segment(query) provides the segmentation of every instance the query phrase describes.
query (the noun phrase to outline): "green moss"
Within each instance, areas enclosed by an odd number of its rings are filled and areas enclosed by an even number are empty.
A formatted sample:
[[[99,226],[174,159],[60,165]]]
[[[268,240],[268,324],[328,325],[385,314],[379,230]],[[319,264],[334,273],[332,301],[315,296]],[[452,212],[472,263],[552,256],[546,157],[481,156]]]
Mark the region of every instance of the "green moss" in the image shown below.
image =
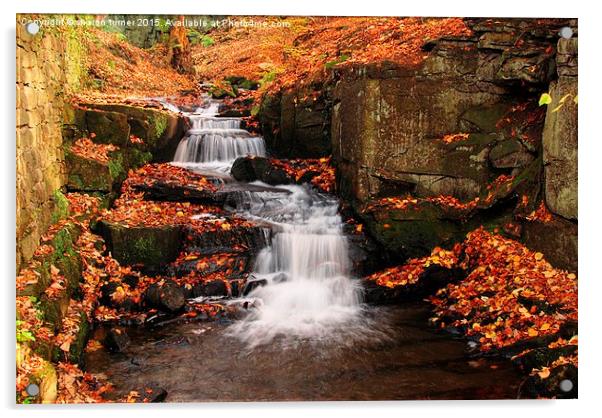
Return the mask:
[[[125,174],[125,170],[123,166],[123,155],[120,153],[114,153],[109,161],[108,165],[110,176],[115,180],[121,176]]]
[[[69,208],[69,202],[61,191],[60,189],[56,189],[53,193],[53,200],[55,204],[55,208],[51,216],[52,223],[55,223],[62,219],[66,218],[68,216]]]
[[[86,64],[86,59],[88,52],[86,47],[83,41],[86,37],[88,32],[87,28],[75,25],[67,25],[63,27],[66,33],[62,36],[66,41],[66,55],[65,59],[66,67],[65,76],[67,80],[67,85],[74,90],[78,90],[87,83],[88,71]]]
[[[154,237],[150,236],[145,237],[141,237],[134,241],[131,247],[131,255],[133,259],[140,260],[151,260],[159,258],[161,255],[155,241]]]
[[[160,138],[163,134],[167,128],[168,123],[168,119],[167,115],[163,114],[159,114],[153,117],[152,116],[156,137]]]

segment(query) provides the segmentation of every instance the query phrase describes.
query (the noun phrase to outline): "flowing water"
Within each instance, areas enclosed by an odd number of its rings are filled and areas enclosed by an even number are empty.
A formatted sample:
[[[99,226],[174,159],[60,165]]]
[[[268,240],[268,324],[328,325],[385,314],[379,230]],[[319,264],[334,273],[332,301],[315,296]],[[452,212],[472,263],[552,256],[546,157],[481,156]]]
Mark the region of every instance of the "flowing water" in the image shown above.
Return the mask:
[[[241,118],[225,118],[217,117],[220,102],[210,101],[206,107],[199,108],[196,112],[188,114],[192,127],[179,144],[174,157],[174,163],[184,167],[214,170],[221,172],[228,172],[232,164],[236,158],[249,155],[261,156],[265,155],[265,146],[263,138],[251,135],[248,131],[241,129]]]
[[[326,339],[349,339],[352,335],[366,337],[370,329],[370,322],[363,313],[360,288],[350,277],[350,264],[347,241],[342,231],[343,223],[338,211],[338,202],[335,198],[321,195],[310,187],[294,185],[279,187],[289,190],[288,194],[269,192],[248,192],[242,195],[238,208],[244,216],[270,223],[273,231],[271,242],[257,257],[252,279],[266,281],[267,285],[258,287],[248,295],[255,307],[247,317],[232,326],[228,334],[243,340],[251,347],[268,343],[277,338],[289,342],[298,338],[320,341]],[[193,126],[178,146],[174,159],[174,163],[208,173],[228,173],[236,158],[249,155],[265,156],[265,146],[262,137],[252,136],[240,127],[241,119],[217,117],[219,102],[209,100],[208,104],[189,116]]]
[[[509,363],[483,359],[471,360],[466,354],[467,344],[428,328],[429,306],[423,302],[394,307],[369,307],[362,303],[362,291],[350,274],[349,250],[335,198],[318,193],[310,187],[287,185],[287,194],[259,188],[241,194],[236,209],[240,214],[271,226],[270,243],[257,257],[250,280],[266,281],[267,285],[255,288],[246,298],[253,306],[243,318],[225,318],[216,322],[174,323],[170,326],[129,330],[132,342],[125,352],[114,355],[102,350],[86,354],[87,371],[106,375],[116,388],[113,397],[122,396],[132,389],[155,383],[169,392],[167,402],[214,401],[450,399],[494,399],[515,398],[521,379]],[[233,162],[238,156],[266,154],[262,138],[251,136],[240,128],[240,118],[217,118],[218,102],[210,103],[190,115],[193,127],[178,147],[174,163],[233,182],[228,173]]]

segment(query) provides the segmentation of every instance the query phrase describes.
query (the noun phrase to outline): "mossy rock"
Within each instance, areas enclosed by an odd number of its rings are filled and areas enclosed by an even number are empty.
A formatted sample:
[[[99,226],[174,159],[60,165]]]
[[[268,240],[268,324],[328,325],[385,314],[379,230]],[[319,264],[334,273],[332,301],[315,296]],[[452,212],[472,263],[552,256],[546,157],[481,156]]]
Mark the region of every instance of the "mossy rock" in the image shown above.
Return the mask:
[[[38,274],[38,279],[37,283],[27,286],[25,289],[17,291],[17,296],[28,296],[39,297],[51,283],[51,266],[58,268],[60,272],[64,275],[67,281],[67,292],[70,294],[78,287],[81,276],[81,261],[80,257],[75,250],[75,244],[81,232],[80,227],[73,223],[66,223],[63,227],[56,232],[52,239],[44,243],[53,247],[55,249],[51,253],[35,256],[32,262],[33,268]]]
[[[119,146],[127,146],[131,132],[127,115],[122,113],[98,109],[87,109],[76,109],[76,121],[82,125],[79,126],[80,130],[95,134],[94,140],[101,143],[112,144]]]
[[[383,248],[387,253],[387,258],[398,261],[402,261],[408,258],[420,257],[429,254],[435,246],[446,246],[463,239],[465,233],[459,213],[456,220],[452,214],[446,213],[435,205],[428,202],[421,202],[419,208],[396,209],[378,208],[368,214],[364,214],[363,218],[369,233]]]
[[[115,181],[113,175],[121,172],[122,170],[117,170],[108,164],[74,154],[70,152],[65,154],[68,172],[67,188],[71,191],[93,192],[97,191],[104,192],[112,192]]]
[[[249,90],[258,90],[260,83],[257,81],[251,80],[247,78],[240,76],[231,76],[224,79],[231,85],[235,87],[244,89]]]
[[[63,352],[59,347],[55,346],[53,348],[53,361],[58,362],[67,360],[68,361],[76,364],[81,363],[83,354],[87,343],[90,332],[90,325],[86,313],[82,311],[79,313],[80,317],[79,326],[75,338],[71,343],[68,353]]]
[[[180,252],[182,235],[180,227],[172,225],[158,226],[148,226],[130,227],[111,222],[101,221],[99,227],[101,234],[104,238],[108,249],[119,262],[126,265],[141,264],[150,268],[158,268],[175,260]]]
[[[75,114],[72,118],[74,126],[71,130],[96,134],[95,141],[115,144],[122,148],[136,149],[143,152],[150,152],[155,160],[167,161],[172,158],[178,143],[187,128],[187,122],[185,117],[175,113],[156,108],[149,108],[124,104],[104,104],[89,103],[83,104],[84,108],[75,110]],[[133,144],[130,140],[130,134],[143,140],[142,144]],[[111,120],[115,122],[113,133],[108,125]]]
[[[40,309],[44,317],[44,321],[51,330],[56,331],[60,329],[62,321],[67,311],[70,301],[69,295],[65,292],[64,294],[51,298],[45,294],[40,297]]]

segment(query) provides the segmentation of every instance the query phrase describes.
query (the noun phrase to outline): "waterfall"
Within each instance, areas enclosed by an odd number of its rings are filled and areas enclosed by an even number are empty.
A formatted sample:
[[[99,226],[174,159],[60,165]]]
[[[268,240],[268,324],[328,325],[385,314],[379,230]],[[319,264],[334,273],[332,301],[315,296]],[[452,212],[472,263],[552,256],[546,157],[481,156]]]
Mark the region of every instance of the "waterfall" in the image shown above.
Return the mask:
[[[247,342],[250,347],[269,343],[275,339],[286,340],[308,339],[318,341],[340,337],[350,342],[352,334],[368,335],[370,331],[363,313],[361,301],[362,292],[358,283],[350,278],[350,262],[347,239],[343,232],[343,223],[338,210],[338,199],[319,193],[309,185],[281,185],[279,189],[287,189],[290,193],[271,191],[248,191],[240,194],[236,210],[243,216],[272,226],[270,245],[262,250],[257,257],[249,282],[258,282],[265,285],[255,287],[244,299],[252,305],[247,316],[230,326],[229,335]],[[252,137],[240,127],[241,119],[216,117],[218,105],[215,101],[189,116],[193,126],[179,145],[173,163],[192,165],[194,169],[212,172],[228,173],[234,160],[243,155],[266,155],[262,137]]]
[[[261,251],[257,258],[254,268],[253,279],[267,282],[265,286],[256,287],[248,296],[256,305],[248,316],[231,326],[230,334],[247,342],[251,347],[271,342],[274,338],[307,338],[315,340],[331,339],[345,334],[340,331],[349,331],[353,326],[357,332],[362,319],[361,288],[349,278],[350,263],[347,240],[342,231],[342,221],[338,211],[338,203],[335,198],[323,196],[308,186],[278,186],[287,189],[292,193],[285,195],[266,192],[258,194],[245,212],[248,217],[267,221],[273,225],[274,234],[270,245]]]
[[[241,127],[241,118],[227,118],[217,117],[219,102],[210,100],[207,107],[198,108],[194,113],[188,115],[192,127],[178,145],[173,161],[174,164],[186,167],[194,167],[199,166],[223,172],[228,171],[236,158],[249,155],[265,156],[265,145],[262,137],[253,136]]]

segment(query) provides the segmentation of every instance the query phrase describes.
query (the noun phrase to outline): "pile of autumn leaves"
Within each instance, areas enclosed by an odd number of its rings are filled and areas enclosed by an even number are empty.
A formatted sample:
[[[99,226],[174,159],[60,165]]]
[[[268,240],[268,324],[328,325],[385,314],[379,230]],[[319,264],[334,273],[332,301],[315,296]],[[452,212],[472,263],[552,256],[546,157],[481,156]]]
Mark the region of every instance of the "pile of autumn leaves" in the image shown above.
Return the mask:
[[[480,228],[468,234],[465,241],[454,246],[452,250],[434,249],[429,256],[411,260],[404,265],[373,274],[368,279],[388,288],[414,285],[422,279],[427,268],[435,264],[448,269],[459,268],[468,274],[465,278],[449,284],[428,299],[434,306],[435,315],[431,321],[442,329],[455,328],[477,344],[482,352],[496,350],[501,353],[518,343],[538,339],[540,344],[552,349],[577,344],[577,336],[562,339],[563,329],[577,322],[577,279],[575,274],[554,268],[545,260],[542,253],[532,251],[518,242]],[[561,365],[570,364],[577,366],[578,359],[576,350],[571,356],[561,356],[548,365],[530,372],[545,380],[550,374],[550,370]],[[531,350],[525,350],[514,357],[526,355]]]

